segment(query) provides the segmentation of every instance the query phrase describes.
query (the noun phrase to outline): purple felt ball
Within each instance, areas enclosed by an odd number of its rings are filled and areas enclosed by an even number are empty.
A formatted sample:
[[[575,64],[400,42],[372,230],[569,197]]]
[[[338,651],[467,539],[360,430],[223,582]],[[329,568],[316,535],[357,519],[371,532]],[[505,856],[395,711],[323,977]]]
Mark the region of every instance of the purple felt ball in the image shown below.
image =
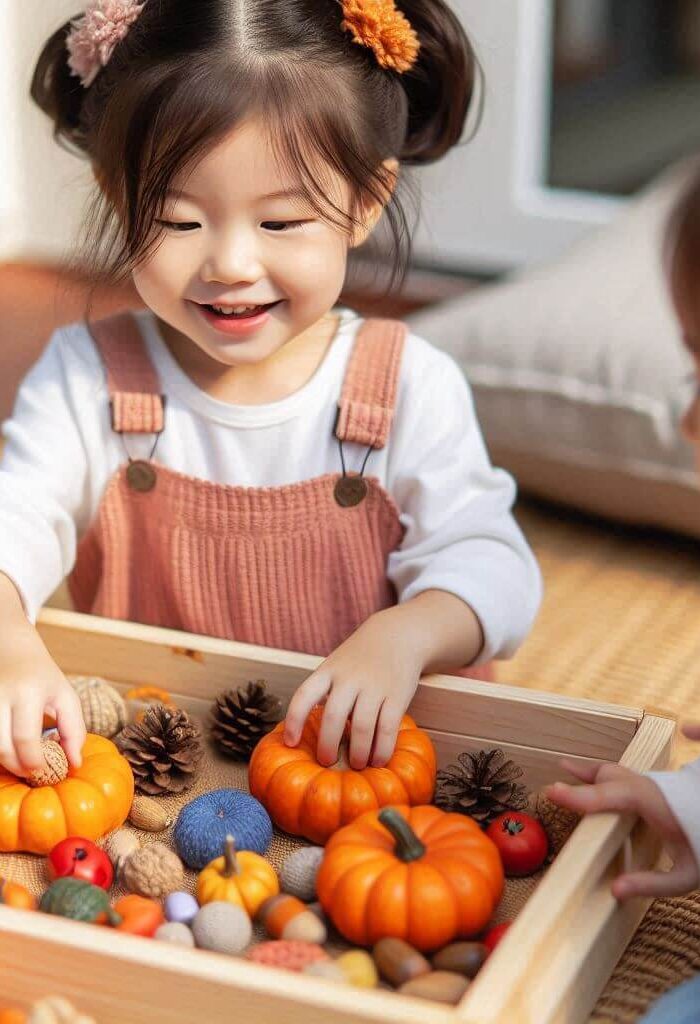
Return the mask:
[[[189,925],[196,915],[199,909],[199,905],[196,899],[188,893],[184,892],[174,892],[167,896],[164,904],[164,908],[166,919],[170,922],[175,922]]]

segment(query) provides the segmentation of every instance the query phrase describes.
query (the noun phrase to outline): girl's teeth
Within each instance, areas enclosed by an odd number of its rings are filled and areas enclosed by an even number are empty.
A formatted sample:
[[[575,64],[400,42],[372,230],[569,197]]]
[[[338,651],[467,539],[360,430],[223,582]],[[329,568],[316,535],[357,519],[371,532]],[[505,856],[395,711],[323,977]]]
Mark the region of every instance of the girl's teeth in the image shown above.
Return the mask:
[[[258,309],[258,306],[222,306],[214,305],[212,308],[225,315],[241,314]]]

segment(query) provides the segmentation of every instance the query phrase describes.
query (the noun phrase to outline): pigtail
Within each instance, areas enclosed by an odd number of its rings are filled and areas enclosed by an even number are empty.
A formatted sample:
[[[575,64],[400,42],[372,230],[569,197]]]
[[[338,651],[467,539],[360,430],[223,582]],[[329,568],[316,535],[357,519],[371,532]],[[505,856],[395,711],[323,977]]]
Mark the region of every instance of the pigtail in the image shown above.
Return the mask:
[[[34,102],[53,121],[55,138],[72,150],[87,153],[88,149],[86,134],[82,125],[82,112],[87,92],[71,73],[68,63],[67,38],[72,26],[73,18],[54,33],[43,48],[37,63],[29,92]]]
[[[474,50],[457,15],[441,0],[398,0],[397,5],[404,14],[419,37],[420,51],[415,66],[399,78],[407,95],[409,107],[409,124],[404,148],[400,155],[402,163],[410,165],[428,164],[439,159],[460,141],[476,89],[478,65]]]

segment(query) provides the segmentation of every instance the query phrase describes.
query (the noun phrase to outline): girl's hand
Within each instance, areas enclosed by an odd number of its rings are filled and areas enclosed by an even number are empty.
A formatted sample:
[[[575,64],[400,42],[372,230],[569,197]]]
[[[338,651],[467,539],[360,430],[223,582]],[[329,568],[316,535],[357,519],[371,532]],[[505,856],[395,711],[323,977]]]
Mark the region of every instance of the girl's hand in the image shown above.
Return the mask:
[[[62,745],[71,765],[79,768],[86,734],[79,698],[51,657],[34,627],[27,622],[13,584],[0,573],[0,648],[2,655],[0,662],[0,765],[15,775],[24,776],[45,765],[41,742],[44,712],[55,717]]]
[[[580,814],[606,812],[633,813],[639,815],[661,838],[673,861],[673,867],[669,872],[656,871],[634,872],[617,876],[612,885],[613,896],[622,901],[637,896],[670,896],[686,894],[700,887],[700,870],[690,843],[659,788],[653,780],[619,765],[606,763],[589,767],[563,760],[562,766],[586,785],[574,786],[558,782],[546,789],[547,796],[555,803]],[[690,739],[700,739],[700,725],[686,727],[683,731]]]
[[[79,768],[86,734],[80,702],[75,692],[55,664],[45,654],[33,660],[23,660],[20,664],[13,659],[5,659],[0,670],[0,764],[15,775],[26,776],[32,771],[43,767],[45,763],[41,742],[44,714],[48,713],[55,718],[61,742],[70,764]]]
[[[361,770],[369,763],[377,767],[384,766],[393,754],[401,719],[416,690],[423,667],[423,662],[400,625],[400,617],[391,615],[391,609],[372,616],[322,663],[320,667],[299,687],[290,703],[286,718],[285,741],[290,747],[298,744],[307,717],[314,706],[326,700],[318,741],[317,757],[320,764],[330,766],[338,760],[338,751],[347,720],[351,717],[349,760],[352,769]]]

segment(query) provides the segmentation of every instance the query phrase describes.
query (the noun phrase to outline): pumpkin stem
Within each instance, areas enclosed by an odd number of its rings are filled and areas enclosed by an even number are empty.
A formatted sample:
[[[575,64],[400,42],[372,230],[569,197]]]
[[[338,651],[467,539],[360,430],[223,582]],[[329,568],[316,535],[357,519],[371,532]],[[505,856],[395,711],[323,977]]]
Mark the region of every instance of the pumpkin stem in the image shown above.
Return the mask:
[[[225,866],[221,876],[225,878],[230,878],[240,873],[237,861],[234,840],[233,836],[227,834],[224,852]]]
[[[378,815],[379,820],[393,836],[396,842],[395,855],[402,861],[406,863],[419,859],[425,854],[426,848],[405,819],[395,808],[384,808]]]

